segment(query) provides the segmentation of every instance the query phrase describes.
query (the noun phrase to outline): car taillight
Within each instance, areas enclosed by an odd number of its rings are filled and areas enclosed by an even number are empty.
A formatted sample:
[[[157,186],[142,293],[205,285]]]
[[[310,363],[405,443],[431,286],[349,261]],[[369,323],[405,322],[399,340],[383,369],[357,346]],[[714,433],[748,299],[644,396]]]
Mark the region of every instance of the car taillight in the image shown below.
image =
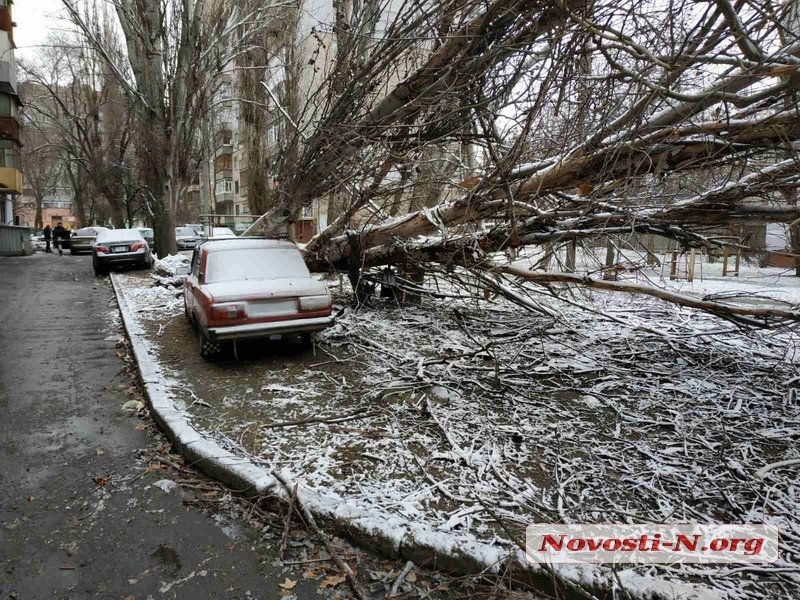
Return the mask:
[[[95,248],[97,252],[106,253],[110,253],[110,249],[108,247],[101,245],[96,245]]]
[[[137,251],[146,247],[146,243],[138,242],[140,243],[135,243],[130,246],[130,251]]]
[[[246,308],[244,303],[228,303],[226,304],[215,304],[211,306],[211,318],[213,321],[228,320],[235,320],[243,318],[246,316]]]
[[[317,311],[331,308],[331,298],[329,294],[324,295],[299,297],[301,311]]]

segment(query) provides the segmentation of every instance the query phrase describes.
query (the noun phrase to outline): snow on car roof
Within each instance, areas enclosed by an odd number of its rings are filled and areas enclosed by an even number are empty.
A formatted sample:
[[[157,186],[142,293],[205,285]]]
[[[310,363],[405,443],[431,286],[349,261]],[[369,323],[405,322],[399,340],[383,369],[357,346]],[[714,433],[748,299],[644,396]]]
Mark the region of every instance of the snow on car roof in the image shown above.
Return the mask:
[[[107,228],[99,226],[91,226],[89,227],[82,228],[76,231],[76,236],[97,236],[100,232],[109,230]]]
[[[98,233],[97,242],[109,242],[120,241],[139,240],[143,239],[141,233],[135,229],[113,229],[104,231]]]
[[[280,240],[251,237],[241,237],[239,238],[222,238],[214,240],[209,240],[203,243],[202,247],[208,251],[228,250],[256,248],[282,249],[297,248],[294,243],[284,240]]]

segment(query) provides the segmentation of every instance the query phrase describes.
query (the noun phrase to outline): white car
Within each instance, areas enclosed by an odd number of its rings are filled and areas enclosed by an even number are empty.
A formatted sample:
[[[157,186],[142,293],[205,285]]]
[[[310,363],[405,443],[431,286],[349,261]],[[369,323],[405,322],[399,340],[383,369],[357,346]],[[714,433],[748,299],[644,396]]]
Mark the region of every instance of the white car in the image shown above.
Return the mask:
[[[226,227],[212,227],[211,238],[219,239],[222,238],[236,238],[237,236],[230,228]]]
[[[204,240],[199,234],[198,235],[194,228],[189,226],[175,227],[177,248],[180,250],[193,249]]]
[[[119,266],[136,266],[142,268],[150,268],[153,261],[149,247],[142,235],[137,229],[112,229],[99,232],[92,248],[92,259],[95,275],[105,274],[112,268]]]

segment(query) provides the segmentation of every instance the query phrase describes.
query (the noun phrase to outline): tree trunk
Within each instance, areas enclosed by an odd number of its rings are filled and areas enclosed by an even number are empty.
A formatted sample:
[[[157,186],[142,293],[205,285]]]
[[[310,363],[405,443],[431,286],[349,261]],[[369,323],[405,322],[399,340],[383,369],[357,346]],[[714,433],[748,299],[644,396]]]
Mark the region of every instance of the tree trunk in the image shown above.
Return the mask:
[[[36,211],[35,214],[35,221],[34,225],[35,229],[39,230],[43,228],[43,216],[42,212],[43,200],[39,194],[35,194]]]

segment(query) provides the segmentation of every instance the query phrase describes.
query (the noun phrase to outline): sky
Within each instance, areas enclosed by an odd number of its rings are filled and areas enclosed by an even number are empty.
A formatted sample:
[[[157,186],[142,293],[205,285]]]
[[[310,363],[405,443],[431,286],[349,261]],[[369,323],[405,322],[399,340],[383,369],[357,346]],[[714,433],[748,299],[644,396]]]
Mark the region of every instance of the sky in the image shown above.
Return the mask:
[[[14,39],[17,46],[17,57],[32,59],[36,56],[37,46],[43,44],[48,34],[52,31],[58,29],[63,19],[63,5],[61,0],[19,0],[14,3],[12,10],[13,19],[17,24],[14,33]]]

